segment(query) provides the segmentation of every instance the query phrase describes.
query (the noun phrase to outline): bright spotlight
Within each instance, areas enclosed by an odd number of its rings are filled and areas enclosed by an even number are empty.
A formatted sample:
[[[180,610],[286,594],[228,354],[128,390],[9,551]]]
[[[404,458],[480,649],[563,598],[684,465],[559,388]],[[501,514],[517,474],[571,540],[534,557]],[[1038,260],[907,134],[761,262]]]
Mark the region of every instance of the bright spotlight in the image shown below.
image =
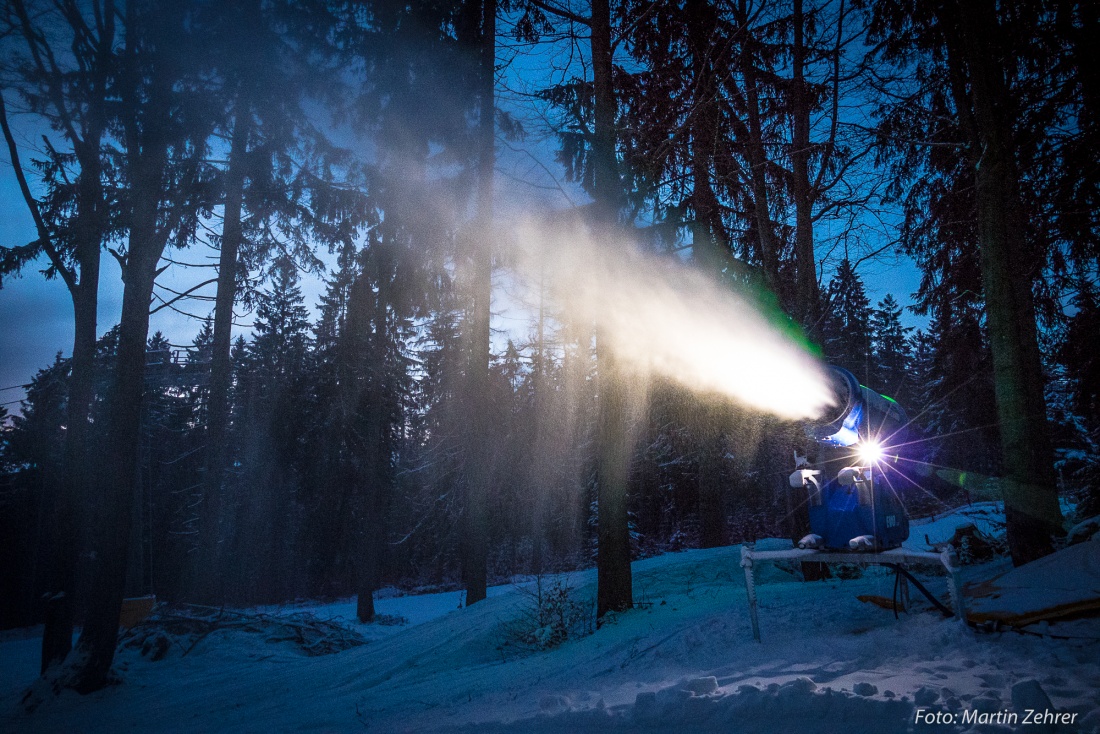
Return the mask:
[[[877,463],[882,460],[884,454],[882,445],[875,441],[865,441],[860,444],[858,448],[858,454],[861,464],[868,465]]]

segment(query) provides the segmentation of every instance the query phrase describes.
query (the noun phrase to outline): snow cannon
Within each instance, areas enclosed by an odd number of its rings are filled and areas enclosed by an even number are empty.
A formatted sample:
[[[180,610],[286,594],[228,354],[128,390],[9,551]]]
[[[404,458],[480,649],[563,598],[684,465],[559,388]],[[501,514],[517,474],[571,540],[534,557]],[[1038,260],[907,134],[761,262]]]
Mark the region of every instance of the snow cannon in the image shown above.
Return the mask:
[[[809,436],[823,446],[833,448],[847,448],[872,442],[884,447],[901,443],[900,435],[908,424],[906,413],[897,402],[860,384],[855,376],[846,369],[829,365],[829,381],[834,400],[833,406],[822,418],[808,426]]]
[[[907,420],[906,413],[897,402],[860,384],[852,372],[830,365],[830,385],[834,394],[834,408],[823,418],[807,426],[807,433],[822,449],[822,466],[843,466],[834,477],[826,477],[826,470],[800,467],[788,478],[791,488],[807,490],[810,532],[798,542],[799,548],[877,552],[900,546],[909,537],[909,520],[888,472],[895,472]]]

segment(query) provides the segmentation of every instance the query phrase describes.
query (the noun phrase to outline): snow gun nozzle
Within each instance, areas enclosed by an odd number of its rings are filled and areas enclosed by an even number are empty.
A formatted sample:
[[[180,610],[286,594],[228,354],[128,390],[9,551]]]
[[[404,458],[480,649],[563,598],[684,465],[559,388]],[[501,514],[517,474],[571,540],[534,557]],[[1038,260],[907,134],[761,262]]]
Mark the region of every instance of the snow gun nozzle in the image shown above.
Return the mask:
[[[908,420],[905,412],[897,402],[860,384],[857,378],[849,371],[829,364],[827,373],[829,389],[832,395],[831,409],[820,419],[807,425],[809,435],[820,444],[835,448],[855,448],[860,461],[869,465],[881,462],[888,450],[880,436],[888,436],[891,440],[903,430]]]

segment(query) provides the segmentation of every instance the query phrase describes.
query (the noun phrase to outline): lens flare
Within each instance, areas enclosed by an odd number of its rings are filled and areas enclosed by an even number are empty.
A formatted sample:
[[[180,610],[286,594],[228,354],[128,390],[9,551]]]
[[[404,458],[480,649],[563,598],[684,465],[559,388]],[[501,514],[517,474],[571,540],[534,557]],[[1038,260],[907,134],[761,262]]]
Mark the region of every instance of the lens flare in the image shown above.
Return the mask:
[[[865,465],[875,464],[882,460],[884,455],[884,451],[882,445],[876,441],[865,441],[858,446],[858,456],[861,463]]]

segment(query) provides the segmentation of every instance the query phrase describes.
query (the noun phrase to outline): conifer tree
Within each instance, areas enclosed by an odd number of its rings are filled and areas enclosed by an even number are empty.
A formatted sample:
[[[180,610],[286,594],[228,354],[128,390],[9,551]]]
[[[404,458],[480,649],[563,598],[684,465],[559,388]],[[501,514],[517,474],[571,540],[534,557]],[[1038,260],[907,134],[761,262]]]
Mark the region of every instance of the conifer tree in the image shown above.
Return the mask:
[[[875,389],[896,396],[903,405],[909,404],[907,397],[913,384],[909,376],[910,348],[909,334],[913,331],[913,327],[904,327],[901,322],[902,310],[893,295],[887,294],[870,313],[869,327],[871,332],[872,364],[870,383]]]
[[[855,270],[850,260],[846,257],[840,262],[827,290],[827,310],[823,332],[825,351],[831,361],[851,371],[865,384],[871,382],[872,370],[872,340],[869,322],[871,312],[862,279]]]
[[[305,364],[309,345],[309,312],[305,306],[296,264],[289,256],[281,256],[274,261],[270,270],[271,286],[257,298],[256,319],[253,327],[254,333],[250,351],[250,359],[253,370],[263,378],[271,381],[266,386],[284,385],[300,373]]]
[[[60,277],[70,294],[74,319],[68,427],[65,437],[66,469],[48,493],[52,501],[43,511],[60,530],[45,570],[53,584],[43,637],[41,671],[64,661],[72,645],[81,498],[92,492],[90,440],[93,396],[101,251],[112,231],[116,197],[111,184],[112,164],[108,151],[112,75],[117,61],[117,8],[114,0],[99,0],[89,3],[45,3],[11,0],[0,14],[0,39],[17,76],[5,80],[5,92],[16,92],[27,104],[39,124],[50,128],[54,136],[39,160],[27,161],[13,130],[4,95],[0,92],[0,123],[9,160],[36,231],[36,240],[20,247],[0,246],[0,280],[45,254],[49,261],[46,278]]]
[[[126,5],[115,17],[125,28],[114,79],[111,127],[119,132],[120,147],[114,151],[121,188],[118,225],[125,233],[125,246],[112,252],[122,268],[122,308],[107,424],[106,460],[99,463],[94,504],[97,516],[90,524],[93,538],[87,564],[91,574],[85,620],[76,656],[65,675],[65,684],[85,692],[106,686],[117,643],[119,612],[124,592],[131,512],[139,456],[141,406],[150,311],[156,280],[162,269],[161,258],[169,246],[186,247],[195,239],[200,213],[209,210],[208,170],[202,163],[213,121],[209,109],[190,90],[203,76],[205,59],[186,53],[194,46],[192,8],[175,4],[137,2]]]
[[[310,376],[310,326],[295,262],[288,256],[281,256],[272,263],[269,286],[258,295],[253,339],[243,350],[237,390],[239,416],[235,422],[241,470],[227,490],[227,515],[231,519],[219,541],[230,548],[219,568],[212,571],[225,588],[220,591],[230,599],[241,598],[271,602],[283,598],[302,578],[301,562],[296,553],[303,523],[298,497],[301,487],[302,436],[309,419],[305,397]]]

